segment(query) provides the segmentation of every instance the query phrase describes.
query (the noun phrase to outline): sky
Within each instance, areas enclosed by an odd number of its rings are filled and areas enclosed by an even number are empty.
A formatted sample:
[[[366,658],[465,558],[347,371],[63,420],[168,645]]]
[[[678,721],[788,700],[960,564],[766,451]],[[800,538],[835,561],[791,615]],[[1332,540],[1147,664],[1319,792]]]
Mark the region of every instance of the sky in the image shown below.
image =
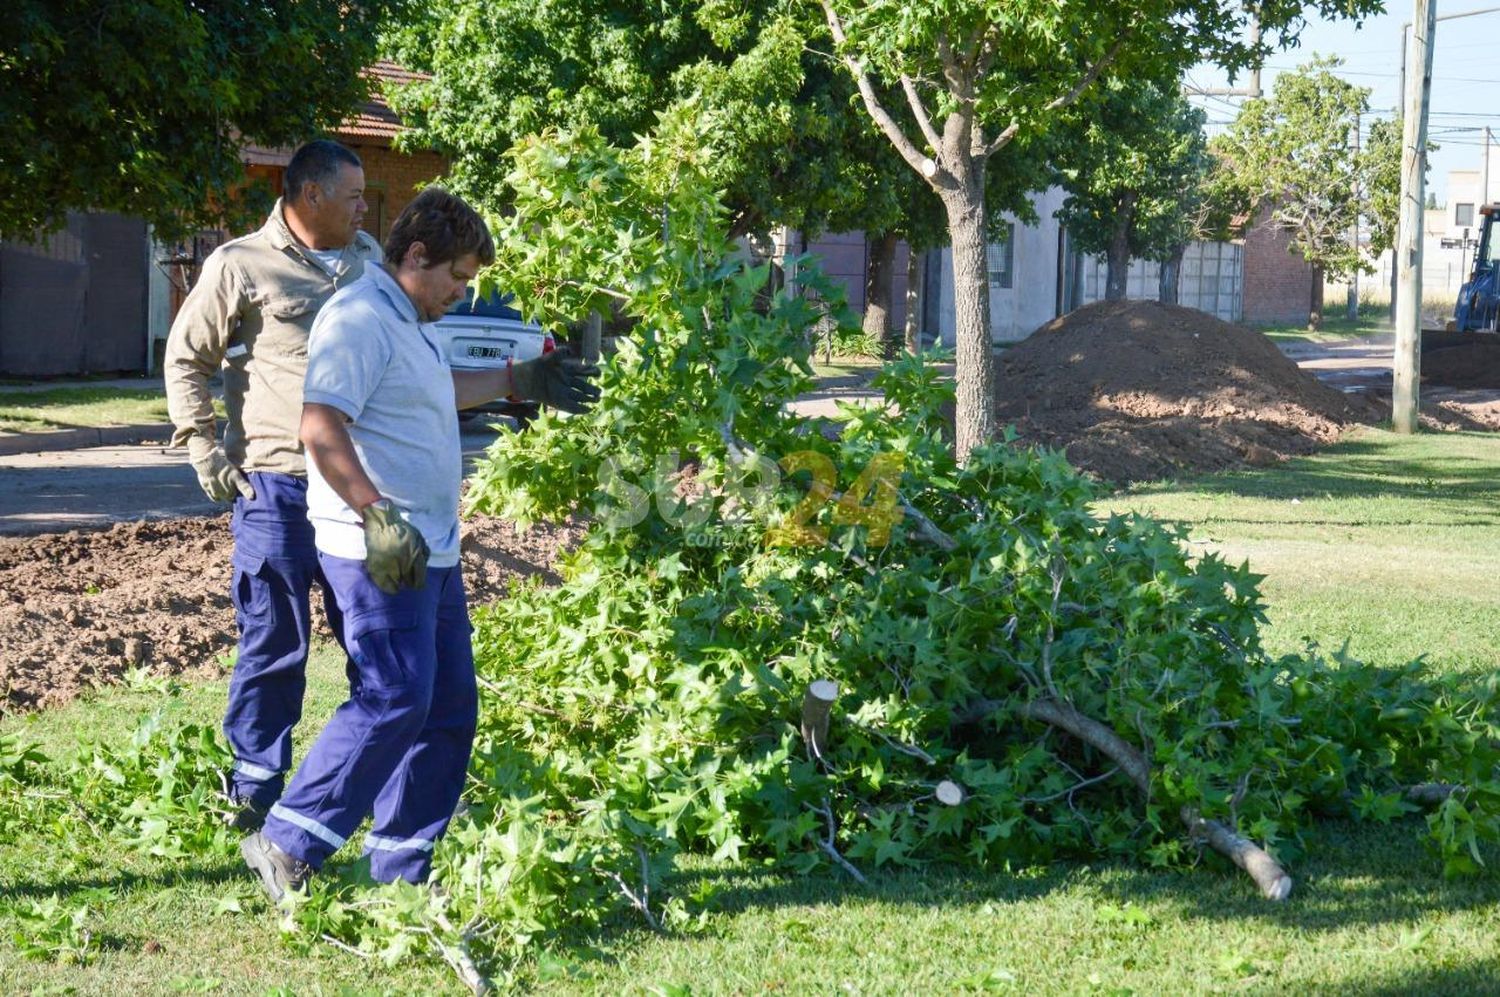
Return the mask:
[[[1446,204],[1448,170],[1479,169],[1484,125],[1493,129],[1490,170],[1492,190],[1500,176],[1500,4],[1493,0],[1448,0],[1437,4],[1438,17],[1492,8],[1494,12],[1437,22],[1428,137],[1441,147],[1430,158],[1427,188]],[[1262,87],[1268,94],[1278,72],[1295,68],[1317,55],[1337,55],[1345,60],[1338,73],[1352,83],[1371,89],[1369,104],[1375,117],[1389,117],[1399,101],[1397,92],[1401,58],[1402,24],[1411,20],[1415,4],[1408,0],[1387,2],[1387,13],[1370,18],[1357,27],[1351,21],[1310,21],[1301,34],[1298,46],[1270,56],[1262,73]],[[1211,135],[1232,118],[1242,97],[1196,97],[1193,101],[1208,111]],[[1209,87],[1229,85],[1217,67],[1199,66],[1187,76],[1188,84]]]

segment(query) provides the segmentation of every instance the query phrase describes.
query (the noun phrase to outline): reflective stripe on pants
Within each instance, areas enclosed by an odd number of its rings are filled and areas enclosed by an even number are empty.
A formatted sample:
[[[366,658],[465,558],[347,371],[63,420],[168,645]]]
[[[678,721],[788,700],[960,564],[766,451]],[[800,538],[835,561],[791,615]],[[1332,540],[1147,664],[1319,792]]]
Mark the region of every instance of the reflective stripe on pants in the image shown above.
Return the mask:
[[[343,639],[349,655],[350,698],[340,706],[319,736],[265,824],[265,834],[284,851],[318,868],[353,833],[365,816],[373,813],[374,824],[365,845],[374,879],[424,881],[430,870],[432,847],[446,828],[462,791],[477,719],[477,695],[466,603],[459,567],[428,569],[425,588],[388,595],[375,587],[361,561],[318,555],[343,613]]]
[[[310,632],[310,589],[313,581],[323,582],[307,512],[305,479],[280,473],[253,472],[248,476],[256,492],[256,499],[236,498],[230,527],[235,540],[231,592],[239,635],[238,655],[230,684],[222,728],[237,760],[231,782],[235,795],[266,808],[278,798],[291,760],[291,732],[301,715]],[[327,584],[323,584],[325,609],[337,635],[339,612]]]

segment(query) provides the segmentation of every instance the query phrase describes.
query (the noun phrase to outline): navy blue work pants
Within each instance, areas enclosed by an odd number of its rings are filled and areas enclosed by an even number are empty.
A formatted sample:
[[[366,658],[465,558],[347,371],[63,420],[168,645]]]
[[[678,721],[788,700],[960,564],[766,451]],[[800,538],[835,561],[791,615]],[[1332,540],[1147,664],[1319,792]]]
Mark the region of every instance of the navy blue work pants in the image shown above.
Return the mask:
[[[349,699],[339,707],[319,736],[266,821],[263,833],[285,852],[317,868],[352,835],[366,816],[373,814],[373,827],[363,842],[375,880],[424,882],[430,871],[432,849],[450,821],[463,787],[477,720],[477,692],[466,600],[459,567],[428,568],[425,587],[386,594],[375,586],[361,561],[319,554],[322,569],[343,612],[342,637],[348,655]]]
[[[231,523],[234,543],[231,595],[239,634],[238,657],[232,674],[223,729],[236,758],[231,787],[234,797],[268,808],[280,795],[292,756],[291,732],[301,715],[310,632],[310,587],[315,580],[323,586],[325,609],[336,636],[340,633],[338,606],[322,576],[307,511],[305,478],[276,473],[253,472],[248,476],[256,492],[255,499],[235,498]]]

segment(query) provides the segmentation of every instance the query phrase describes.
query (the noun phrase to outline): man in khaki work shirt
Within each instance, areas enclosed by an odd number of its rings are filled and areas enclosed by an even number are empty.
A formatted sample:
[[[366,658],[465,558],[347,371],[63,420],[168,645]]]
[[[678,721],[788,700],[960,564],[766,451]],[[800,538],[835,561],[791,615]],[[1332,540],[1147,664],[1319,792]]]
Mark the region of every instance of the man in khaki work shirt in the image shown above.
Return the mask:
[[[299,147],[286,167],[284,193],[261,230],[224,244],[210,256],[170,330],[164,364],[169,413],[175,428],[173,445],[184,445],[202,488],[213,501],[233,501],[232,599],[240,638],[223,727],[236,761],[226,785],[234,827],[255,831],[280,795],[291,760],[291,730],[300,717],[310,636],[309,591],[317,579],[336,635],[340,614],[322,577],[307,511],[305,458],[298,438],[310,330],[318,310],[338,289],[361,278],[366,264],[381,262],[379,242],[359,228],[366,210],[362,164],[352,150],[322,139]],[[222,371],[227,419],[223,442],[217,442],[209,379]]]

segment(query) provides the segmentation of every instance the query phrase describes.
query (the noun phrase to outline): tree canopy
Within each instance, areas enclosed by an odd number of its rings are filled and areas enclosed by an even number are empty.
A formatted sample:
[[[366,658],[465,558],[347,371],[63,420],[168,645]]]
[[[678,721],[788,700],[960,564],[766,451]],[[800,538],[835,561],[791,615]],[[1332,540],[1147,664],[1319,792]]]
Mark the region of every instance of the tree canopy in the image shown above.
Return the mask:
[[[1068,197],[1058,215],[1082,252],[1106,256],[1109,269],[1105,298],[1118,299],[1124,297],[1126,271],[1131,258],[1166,260],[1191,238],[1194,216],[1205,198],[1202,189],[1213,166],[1203,131],[1204,113],[1187,102],[1173,79],[1166,81],[1111,81],[1099,87],[1099,98],[1089,103],[1077,126],[1061,143],[1058,178]]]
[[[1256,201],[1289,237],[1289,248],[1327,276],[1336,279],[1371,270],[1352,237],[1364,205],[1362,191],[1365,172],[1356,141],[1359,117],[1368,112],[1369,90],[1342,80],[1335,72],[1342,62],[1335,58],[1317,58],[1295,71],[1277,77],[1270,97],[1248,101],[1227,134],[1217,144]]]
[[[242,223],[265,206],[236,195],[245,178],[239,150],[248,141],[270,146],[294,145],[324,132],[352,112],[367,91],[360,71],[374,59],[381,22],[406,10],[408,0],[302,0],[298,2],[187,4],[172,0],[16,0],[0,47],[0,236],[19,237],[59,226],[70,209],[103,209],[145,217],[168,239],[194,227]]]
[[[391,34],[388,48],[404,64],[432,77],[391,94],[393,104],[412,128],[404,141],[436,148],[450,156],[452,183],[474,201],[497,209],[509,201],[507,154],[519,140],[550,128],[594,127],[609,141],[626,144],[652,128],[657,112],[691,100],[715,153],[707,167],[731,211],[731,232],[756,235],[781,225],[810,231],[901,228],[912,200],[894,156],[866,119],[851,107],[852,84],[829,60],[808,49],[808,34],[827,30],[808,11],[762,2],[740,5],[714,0],[673,0],[648,10],[589,0],[568,6],[503,0],[457,0]]]

